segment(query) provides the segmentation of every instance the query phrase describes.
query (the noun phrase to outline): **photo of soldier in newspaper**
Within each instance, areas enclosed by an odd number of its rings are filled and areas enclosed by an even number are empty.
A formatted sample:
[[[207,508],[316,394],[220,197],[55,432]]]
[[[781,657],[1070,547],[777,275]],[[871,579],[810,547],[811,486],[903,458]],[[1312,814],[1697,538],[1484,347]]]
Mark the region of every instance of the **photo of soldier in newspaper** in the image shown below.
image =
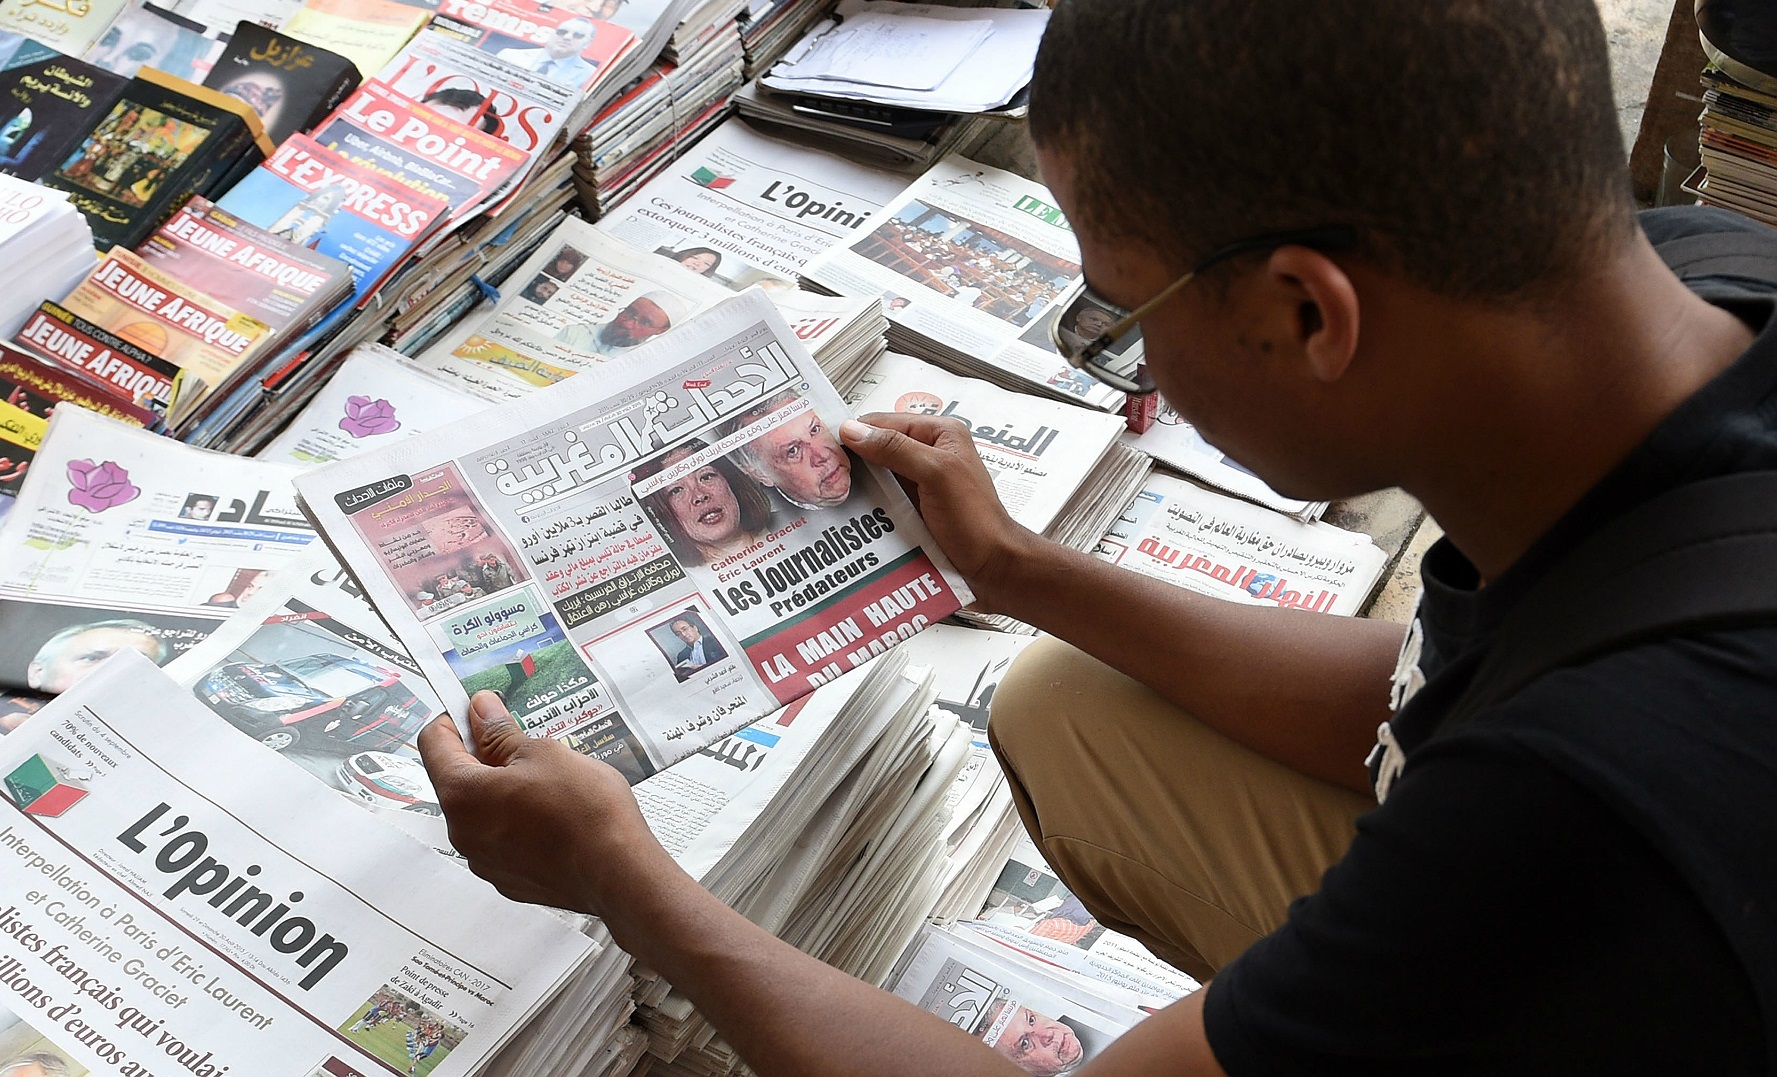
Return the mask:
[[[1082,267],[1031,244],[957,214],[914,199],[873,231],[851,244],[850,250],[926,288],[963,303],[1016,327],[1025,326],[1078,278]]]
[[[375,992],[338,1030],[344,1036],[400,1073],[413,1077],[423,1077],[442,1065],[452,1049],[462,1042],[468,1033],[391,985],[386,985]]]
[[[91,1072],[64,1049],[6,1007],[0,1005],[0,1077],[86,1077]]]
[[[136,650],[161,666],[206,637],[219,622],[183,616],[14,600],[0,605],[0,685],[51,695],[65,691],[119,650]]]
[[[483,508],[454,465],[446,464],[411,477],[411,489],[352,516],[353,523],[382,560],[413,611],[424,620],[435,617],[470,602],[510,589],[527,578],[522,558],[490,524]]]

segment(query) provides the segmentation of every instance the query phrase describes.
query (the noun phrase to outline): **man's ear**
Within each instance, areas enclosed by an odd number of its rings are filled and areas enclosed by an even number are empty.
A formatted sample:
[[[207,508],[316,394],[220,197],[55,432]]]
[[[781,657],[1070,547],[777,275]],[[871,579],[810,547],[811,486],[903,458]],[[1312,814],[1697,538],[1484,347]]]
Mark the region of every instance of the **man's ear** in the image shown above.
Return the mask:
[[[1325,254],[1303,246],[1285,246],[1272,254],[1266,269],[1275,278],[1289,285],[1300,297],[1297,319],[1298,340],[1315,378],[1329,384],[1343,377],[1355,356],[1359,338],[1360,312],[1356,287],[1342,268]]]

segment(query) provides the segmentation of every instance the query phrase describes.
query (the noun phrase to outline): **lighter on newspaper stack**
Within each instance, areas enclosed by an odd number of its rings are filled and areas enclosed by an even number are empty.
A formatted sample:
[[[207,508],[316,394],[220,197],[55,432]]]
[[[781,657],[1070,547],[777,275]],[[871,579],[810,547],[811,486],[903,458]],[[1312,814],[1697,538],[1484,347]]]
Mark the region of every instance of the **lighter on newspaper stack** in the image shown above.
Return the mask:
[[[44,1052],[69,1070],[113,1077],[151,1072],[353,1077],[386,1072],[461,1077],[476,1073],[596,951],[597,945],[541,910],[514,904],[459,867],[349,805],[292,766],[239,737],[216,735],[217,720],[138,653],[121,653],[0,742],[6,799],[0,801],[0,850],[18,865],[0,874],[0,970],[5,970],[0,1016],[32,1027]],[[79,969],[77,993],[64,978]]]
[[[857,228],[847,241],[811,262],[803,272],[803,285],[828,294],[881,297],[891,323],[889,346],[962,374],[984,378],[1009,389],[1052,396],[1107,411],[1117,411],[1125,397],[1070,366],[1057,349],[1054,332],[1089,332],[1075,322],[1093,306],[1080,293],[1084,283],[1075,234],[1044,186],[957,156],[939,163]],[[1116,345],[1122,358],[1135,361],[1141,341],[1124,339]]]
[[[633,783],[791,702],[973,600],[892,478],[849,457],[832,432],[846,410],[769,301],[754,293],[728,301],[675,334],[606,363],[599,378],[572,379],[553,390],[301,476],[297,484],[307,510],[459,719],[473,691],[499,690],[523,727],[615,764]]]
[[[857,412],[902,413],[959,419],[966,424],[1000,499],[1016,523],[1068,547],[1088,552],[1146,481],[1151,469],[1148,456],[1118,441],[1125,424],[1119,417],[1007,390],[981,380],[957,376],[914,358],[889,352],[870,369],[854,392]],[[964,610],[959,616],[971,624],[1024,633],[1035,631],[1012,618]]]

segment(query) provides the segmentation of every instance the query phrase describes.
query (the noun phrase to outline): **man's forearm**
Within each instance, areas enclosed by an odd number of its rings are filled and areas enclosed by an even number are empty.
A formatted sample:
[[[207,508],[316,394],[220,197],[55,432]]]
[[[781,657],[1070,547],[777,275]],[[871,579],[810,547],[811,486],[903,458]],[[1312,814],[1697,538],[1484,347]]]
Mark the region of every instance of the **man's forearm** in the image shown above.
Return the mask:
[[[729,909],[681,871],[657,847],[626,865],[610,866],[597,902],[617,943],[682,991],[755,1070],[766,1077],[828,1077],[837,1073],[865,1077],[905,1077],[909,1074],[941,1074],[959,1077],[1023,1077],[1021,1071],[970,1036],[907,1003],[801,953]]]
[[[989,594],[995,609],[1055,635],[1145,685],[1233,739],[1299,771],[1360,791],[1369,791],[1362,764],[1379,724],[1388,718],[1388,680],[1405,632],[1396,624],[1228,602],[1174,587],[1041,539],[1007,559]]]

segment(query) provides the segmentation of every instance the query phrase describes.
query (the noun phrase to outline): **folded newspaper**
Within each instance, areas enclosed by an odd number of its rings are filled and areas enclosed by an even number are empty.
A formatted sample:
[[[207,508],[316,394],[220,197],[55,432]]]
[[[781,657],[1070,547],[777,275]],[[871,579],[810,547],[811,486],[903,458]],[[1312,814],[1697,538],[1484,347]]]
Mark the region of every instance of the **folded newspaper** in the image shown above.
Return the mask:
[[[217,721],[138,654],[120,654],[0,742],[0,855],[10,866],[0,873],[0,1038],[30,1044],[42,1073],[250,1075],[257,1077],[367,1077],[389,1073],[460,1077],[475,1073],[595,950],[595,943],[540,910],[514,904],[462,869],[327,793],[291,766],[238,737],[216,735]]]
[[[1387,555],[1366,535],[1347,531],[1321,521],[1307,523],[1157,472],[1099,543],[1095,552],[1104,559],[1147,576],[1197,592],[1247,604],[1268,605],[1348,616],[1357,614],[1372,594],[1388,562]]]
[[[206,452],[64,403],[57,406],[13,511],[0,529],[0,684],[51,694],[64,691],[113,651],[135,650],[163,664],[195,645],[257,592],[271,572],[293,559],[315,539],[314,528],[295,504],[294,467]]]
[[[842,402],[768,300],[754,292],[725,302],[676,334],[606,363],[599,378],[573,379],[543,393],[301,476],[296,485],[307,510],[454,713],[461,717],[474,690],[498,690],[525,729],[617,765],[633,783],[773,712],[973,600],[892,478],[851,458],[829,429],[846,414]]]
[[[1109,411],[1117,409],[1125,398],[1065,363],[1054,340],[1090,339],[1107,328],[1116,316],[1083,296],[1079,247],[1071,227],[1045,187],[1018,176],[953,155],[938,164],[856,228],[847,242],[812,260],[803,272],[803,284],[821,292],[858,297],[881,297],[891,322],[889,345],[961,373],[993,381],[1008,388],[1053,396]],[[1139,334],[1119,340],[1110,351],[1131,365],[1140,359]]]

